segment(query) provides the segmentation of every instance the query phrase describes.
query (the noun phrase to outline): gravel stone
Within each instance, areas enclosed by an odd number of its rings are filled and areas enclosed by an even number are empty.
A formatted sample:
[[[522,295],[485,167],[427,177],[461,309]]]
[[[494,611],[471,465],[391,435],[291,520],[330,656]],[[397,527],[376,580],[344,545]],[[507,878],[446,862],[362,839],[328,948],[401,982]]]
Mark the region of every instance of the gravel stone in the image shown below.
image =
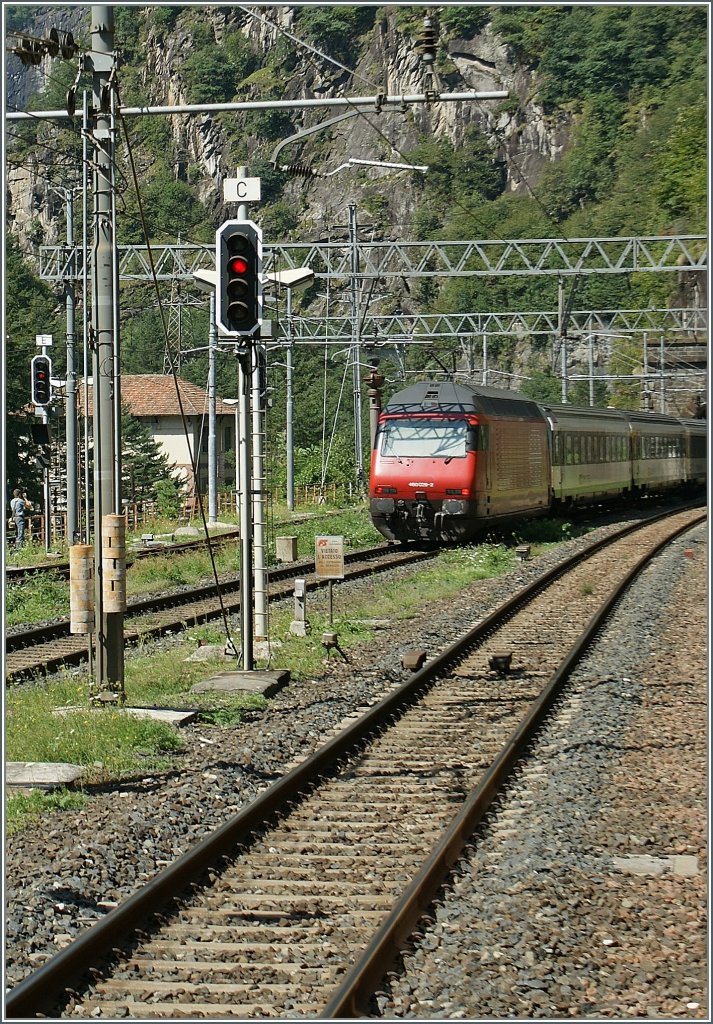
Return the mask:
[[[706,531],[701,526],[668,548],[643,575],[577,672],[535,747],[535,767],[517,773],[507,793],[490,811],[482,837],[469,845],[441,899],[419,926],[421,935],[384,982],[368,1016],[392,1019],[494,1019],[567,1017],[628,1018],[644,1016],[707,1019],[706,910]],[[420,619],[393,622],[379,629],[378,641],[350,651],[348,662],[326,658],[323,678],[292,683],[239,726],[225,729],[198,721],[181,729],[188,748],[173,771],[96,787],[82,811],[58,811],[6,841],[6,984],[11,987],[172,860],[251,801],[293,764],[311,754],[348,716],[364,710],[407,677],[400,664],[403,653],[418,646],[433,657],[539,572],[622,523],[621,515],[603,521],[587,538],[569,542],[495,580],[472,584],[457,601],[433,601]],[[633,875],[616,868],[616,857],[697,857],[698,874]],[[378,581],[363,580],[340,586],[340,596],[373,591]],[[314,595],[310,607],[326,606],[326,595]],[[155,644],[158,649],[181,641],[170,636]],[[407,580],[412,570],[401,568],[396,575]]]

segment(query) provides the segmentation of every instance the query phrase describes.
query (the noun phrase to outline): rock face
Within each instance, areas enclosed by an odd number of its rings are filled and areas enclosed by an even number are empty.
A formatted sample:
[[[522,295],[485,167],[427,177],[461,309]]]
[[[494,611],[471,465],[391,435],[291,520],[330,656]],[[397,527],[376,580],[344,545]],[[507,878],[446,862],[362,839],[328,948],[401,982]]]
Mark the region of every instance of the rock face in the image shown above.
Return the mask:
[[[507,190],[523,191],[523,174],[533,186],[543,166],[563,153],[570,128],[569,121],[549,119],[531,99],[533,84],[531,74],[513,65],[502,42],[487,27],[473,39],[450,39],[437,67],[433,89],[443,92],[508,90],[510,114],[498,100],[374,109],[283,148],[279,163],[305,161],[324,175],[352,158],[401,162],[420,137],[447,138],[457,147],[473,125],[483,132],[506,164]],[[397,29],[395,12],[393,8],[377,21],[352,77],[342,68],[319,59],[295,45],[295,67],[284,88],[284,97],[330,97],[342,93],[367,96],[422,93],[428,84],[415,38]],[[285,196],[309,231],[334,222],[334,213],[350,202],[372,197],[382,206],[383,220],[401,225],[400,234],[406,237],[415,198],[409,174],[395,179],[370,170],[367,183],[356,168],[346,169],[330,178],[289,182]],[[170,114],[176,177],[184,177],[189,165],[199,170],[190,177],[198,198],[221,219],[223,179],[235,173],[229,142],[218,117],[208,113],[200,115]],[[12,229],[26,245],[55,243],[63,240],[63,200],[49,189],[47,170],[37,166],[34,158],[9,171],[7,178],[8,213]],[[195,44],[185,18],[179,17],[170,32],[149,31],[139,77],[153,105],[179,105],[188,102],[183,67]],[[281,6],[269,12],[274,21],[252,17],[235,8],[215,7],[206,9],[207,20],[219,46],[227,30],[239,29],[256,49],[267,55],[281,38],[280,30],[293,31],[293,10]],[[90,7],[47,7],[33,8],[34,17],[22,29],[42,37],[53,25],[86,40],[90,25]],[[51,57],[38,67],[24,67],[12,53],[8,57],[8,108],[22,109],[51,72]],[[295,132],[334,116],[335,110],[301,110],[292,115]],[[257,84],[238,98],[261,99],[265,94]],[[260,139],[245,137],[246,152],[253,153]]]

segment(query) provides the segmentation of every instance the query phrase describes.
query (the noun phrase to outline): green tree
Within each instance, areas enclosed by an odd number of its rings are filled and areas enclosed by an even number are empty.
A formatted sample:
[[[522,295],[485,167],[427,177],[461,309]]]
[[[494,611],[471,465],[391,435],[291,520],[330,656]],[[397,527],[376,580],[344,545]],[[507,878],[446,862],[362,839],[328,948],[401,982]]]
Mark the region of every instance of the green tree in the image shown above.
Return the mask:
[[[208,47],[198,49],[189,56],[182,67],[186,82],[188,103],[195,104],[232,100],[234,94],[236,81],[233,65],[225,51],[213,43]]]
[[[329,56],[352,66],[355,62],[355,45],[359,37],[372,27],[376,14],[376,6],[357,6],[309,5],[295,9],[299,30],[311,42]]]
[[[29,488],[37,488],[40,477],[34,464],[35,449],[30,439],[30,424],[35,421],[31,413],[26,417],[23,413],[30,401],[30,361],[38,351],[35,341],[36,334],[52,334],[57,339],[65,336],[55,313],[56,299],[51,289],[36,277],[21,253],[16,239],[8,233],[6,239],[5,284],[5,323],[6,337],[4,367],[6,414],[5,425],[6,485],[10,493],[19,483]],[[52,352],[54,376],[61,376],[64,360],[61,346],[56,345]]]
[[[658,178],[654,193],[664,210],[673,218],[683,218],[689,222],[704,223],[708,196],[707,181],[707,150],[700,142],[707,136],[707,113],[705,101],[702,96],[697,103],[686,107],[679,112],[665,148],[656,155]]]
[[[523,381],[520,389],[523,394],[539,402],[556,403],[561,402],[561,380],[549,370],[536,370],[529,372],[529,378]]]
[[[172,475],[176,467],[170,461],[144,425],[132,415],[126,408],[122,406],[122,473],[124,494],[132,501],[158,500],[159,496],[164,504],[170,501],[171,489],[177,500],[180,489],[179,481]]]
[[[471,5],[454,5],[441,8],[439,16],[440,23],[449,35],[468,39],[472,38],[482,30],[490,19],[490,13],[488,9],[481,6]]]

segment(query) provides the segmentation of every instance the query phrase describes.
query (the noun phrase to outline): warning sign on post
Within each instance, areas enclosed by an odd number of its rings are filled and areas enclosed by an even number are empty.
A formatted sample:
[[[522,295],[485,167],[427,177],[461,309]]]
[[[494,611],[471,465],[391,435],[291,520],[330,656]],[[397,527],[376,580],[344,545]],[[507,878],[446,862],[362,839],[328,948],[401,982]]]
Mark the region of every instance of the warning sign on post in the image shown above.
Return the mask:
[[[344,579],[344,540],[343,536],[315,536],[315,574],[317,578],[328,579]]]

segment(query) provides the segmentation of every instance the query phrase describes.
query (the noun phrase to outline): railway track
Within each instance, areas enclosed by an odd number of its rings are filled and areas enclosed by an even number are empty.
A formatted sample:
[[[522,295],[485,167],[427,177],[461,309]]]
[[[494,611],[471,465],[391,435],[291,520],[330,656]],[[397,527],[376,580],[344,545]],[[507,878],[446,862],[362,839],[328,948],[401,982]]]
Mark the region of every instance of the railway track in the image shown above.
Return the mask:
[[[129,602],[125,618],[124,643],[130,645],[220,618],[224,609],[229,615],[240,610],[240,574],[229,574],[220,578],[222,605],[213,582],[179,591]],[[6,638],[6,681],[17,682],[28,676],[46,674],[67,666],[80,664],[88,659],[87,636],[69,634],[69,618],[55,622],[32,627],[9,634]],[[405,551],[391,547],[384,543],[372,548],[345,554],[345,579],[352,579],[434,557],[434,552]],[[268,591],[270,601],[288,597],[293,593],[294,578],[314,574],[314,562],[307,560],[271,570]],[[311,590],[324,585],[323,581],[312,579],[307,584]]]
[[[135,548],[127,559],[127,567],[136,561],[159,556],[172,556],[207,549],[208,543],[204,536],[196,540],[165,543],[157,541],[150,546]],[[21,566],[5,565],[5,583],[19,582],[29,577],[52,574],[69,580],[69,561],[50,563],[38,563],[33,565]],[[340,514],[336,511],[315,515],[307,514],[293,517],[289,522],[276,522],[275,527],[293,527],[298,523],[306,520],[317,521],[331,518]],[[226,544],[240,539],[240,530],[236,528],[211,536],[210,540],[213,550]]]
[[[179,555],[199,550],[207,549],[208,543],[204,537],[198,540],[152,546],[133,550],[127,560],[127,568],[135,561],[153,557]],[[6,583],[20,582],[29,577],[35,577],[45,575],[50,573],[65,579],[69,579],[69,562],[64,561],[53,563],[41,563],[25,566],[5,566],[5,573]],[[236,541],[240,535],[239,530],[236,529],[211,537],[211,544],[214,549],[227,543]]]
[[[568,676],[627,587],[659,549],[706,517],[691,509],[620,532],[590,547],[528,586],[362,716],[346,724],[314,754],[301,762],[238,814],[8,993],[5,1012],[10,1019],[58,1013],[67,1018],[342,1018],[359,1016],[398,952],[559,695]]]

